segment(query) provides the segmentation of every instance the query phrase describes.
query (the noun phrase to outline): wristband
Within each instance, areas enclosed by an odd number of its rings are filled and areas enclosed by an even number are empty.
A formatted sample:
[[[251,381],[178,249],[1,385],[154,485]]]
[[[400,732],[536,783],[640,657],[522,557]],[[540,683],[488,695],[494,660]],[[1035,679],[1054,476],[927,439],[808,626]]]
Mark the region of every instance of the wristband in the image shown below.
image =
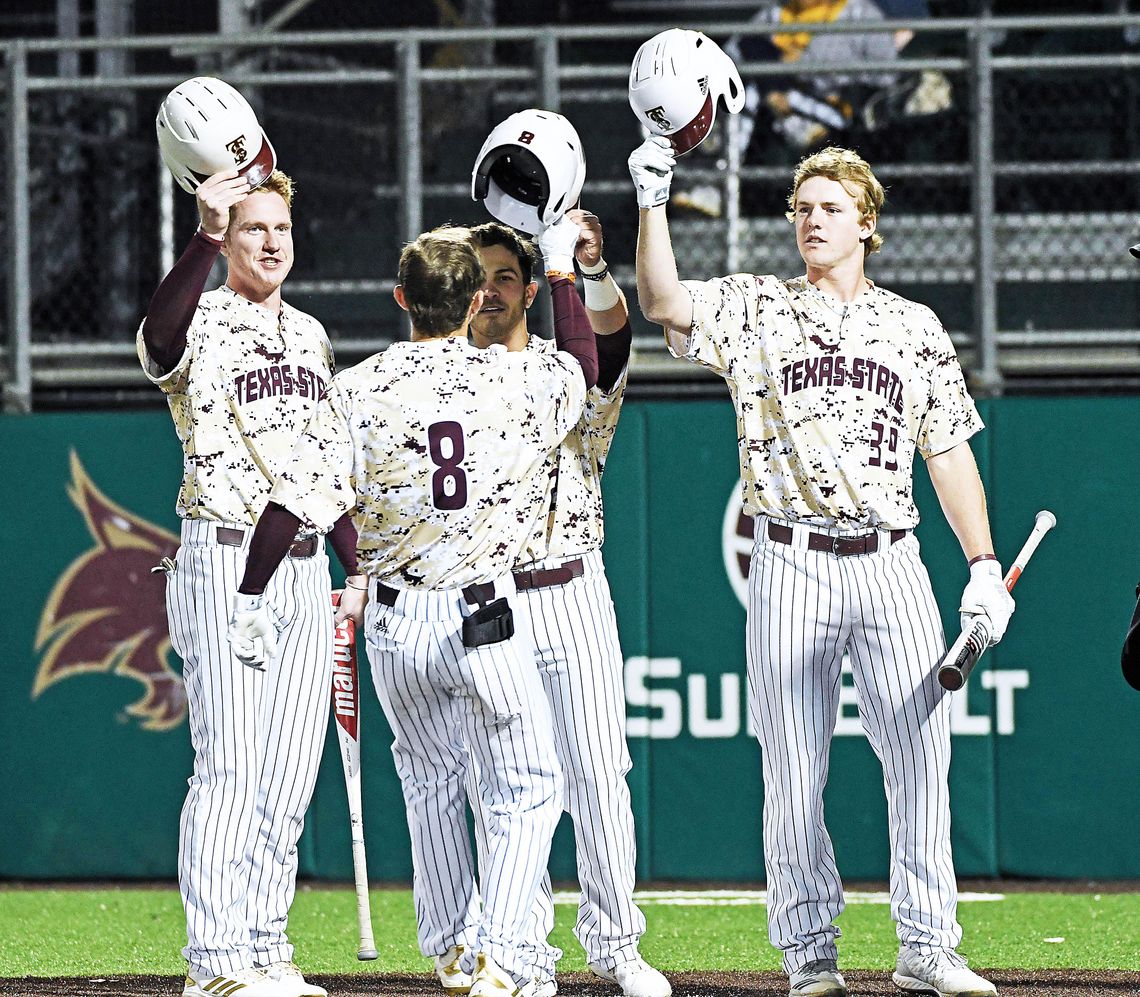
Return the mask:
[[[985,554],[981,554],[969,559],[968,566],[972,567],[976,563],[989,560],[997,561],[998,559],[994,553],[986,553]]]
[[[619,289],[614,280],[604,259],[600,259],[598,264],[592,267],[581,266],[584,283],[584,296],[587,309],[597,312],[604,312],[618,304],[621,300]]]
[[[211,242],[213,245],[220,246],[224,244],[224,235],[220,236],[215,236],[209,233],[205,232],[200,223],[196,233],[199,234]]]
[[[551,283],[556,280],[563,279],[569,280],[572,283],[576,283],[576,273],[552,269],[546,271],[546,276]]]
[[[361,586],[353,584],[346,577],[345,586],[353,590],[367,592],[368,590],[368,584]]]

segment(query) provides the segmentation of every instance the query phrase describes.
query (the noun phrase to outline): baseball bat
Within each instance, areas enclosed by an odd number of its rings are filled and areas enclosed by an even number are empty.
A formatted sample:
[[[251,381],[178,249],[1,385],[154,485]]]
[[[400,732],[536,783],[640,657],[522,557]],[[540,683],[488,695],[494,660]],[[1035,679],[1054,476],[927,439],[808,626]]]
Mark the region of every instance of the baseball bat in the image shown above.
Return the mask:
[[[990,631],[984,617],[977,617],[972,625],[963,631],[945,656],[938,670],[938,681],[946,690],[957,691],[963,687],[977,662],[990,644]],[[1056,518],[1050,511],[1042,510],[1036,515],[1033,530],[1005,576],[1004,583],[1007,591],[1011,591],[1019,579],[1025,567],[1047,532],[1056,526]]]
[[[359,940],[357,957],[361,962],[378,958],[372,928],[362,811],[359,728],[359,680],[354,620],[347,619],[335,627],[333,651],[332,700],[342,764],[345,776],[350,821],[352,854]],[[339,605],[340,591],[332,593],[333,606]]]

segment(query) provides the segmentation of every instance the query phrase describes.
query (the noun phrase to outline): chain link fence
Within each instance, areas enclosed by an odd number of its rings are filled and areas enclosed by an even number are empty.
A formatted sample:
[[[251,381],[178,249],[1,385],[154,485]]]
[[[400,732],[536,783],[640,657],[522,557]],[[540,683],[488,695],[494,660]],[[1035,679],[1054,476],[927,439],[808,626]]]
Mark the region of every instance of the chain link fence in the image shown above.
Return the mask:
[[[70,404],[94,397],[155,399],[133,360],[133,337],[153,290],[196,227],[194,201],[171,182],[158,157],[153,121],[159,102],[176,82],[200,73],[224,76],[249,96],[298,190],[295,211],[296,262],[285,296],[326,323],[343,367],[406,335],[406,320],[390,297],[402,242],[434,224],[484,221],[485,211],[468,196],[473,160],[493,124],[527,106],[559,107],[579,128],[589,165],[582,204],[599,214],[606,228],[606,254],[632,301],[637,215],[624,159],[642,137],[625,97],[631,54],[657,27],[638,28],[294,34],[240,41],[199,38],[8,45],[0,122],[7,152],[0,159],[7,278],[3,287],[7,405]],[[710,140],[678,164],[670,217],[681,276],[703,278],[736,270],[794,275],[803,270],[783,211],[794,163],[829,141],[857,148],[872,164],[889,192],[881,227],[887,244],[867,269],[875,281],[933,306],[953,335],[977,385],[993,391],[1033,383],[1060,385],[1140,375],[1140,302],[1128,245],[1140,232],[1140,63],[1124,29],[1140,25],[1136,17],[987,21],[951,21],[913,24],[914,38],[888,64],[811,66],[740,56],[753,111],[736,117],[721,112]],[[635,314],[634,383],[668,385],[703,375],[664,356],[658,332]],[[12,83],[27,86],[26,158],[11,141]],[[755,23],[709,28],[722,42],[768,37]],[[92,71],[107,50],[117,51],[116,73]],[[540,331],[547,323],[541,308],[531,314]]]

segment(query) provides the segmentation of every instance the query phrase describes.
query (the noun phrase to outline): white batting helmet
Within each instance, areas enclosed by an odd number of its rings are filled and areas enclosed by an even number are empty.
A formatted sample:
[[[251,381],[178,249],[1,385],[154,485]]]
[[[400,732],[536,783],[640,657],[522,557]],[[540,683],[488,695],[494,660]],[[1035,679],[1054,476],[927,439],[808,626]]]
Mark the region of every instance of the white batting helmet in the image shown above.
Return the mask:
[[[156,119],[156,129],[162,158],[181,187],[192,194],[207,177],[228,168],[236,168],[255,188],[267,179],[276,166],[276,155],[251,106],[239,92],[224,81],[209,77],[196,77],[181,84],[169,93],[160,106]]]
[[[572,124],[561,114],[539,109],[527,109],[511,115],[492,130],[479,153],[472,174],[472,199],[483,200],[491,215],[505,224],[533,235],[560,220],[565,212],[577,204],[585,178],[586,167],[581,142]]]
[[[701,144],[711,129],[715,118],[718,99],[723,99],[728,112],[737,113],[743,108],[746,97],[744,86],[733,61],[716,43],[700,32],[684,29],[670,29],[656,35],[641,46],[634,57],[629,78],[629,101],[638,119],[654,134],[666,136],[679,156]]]

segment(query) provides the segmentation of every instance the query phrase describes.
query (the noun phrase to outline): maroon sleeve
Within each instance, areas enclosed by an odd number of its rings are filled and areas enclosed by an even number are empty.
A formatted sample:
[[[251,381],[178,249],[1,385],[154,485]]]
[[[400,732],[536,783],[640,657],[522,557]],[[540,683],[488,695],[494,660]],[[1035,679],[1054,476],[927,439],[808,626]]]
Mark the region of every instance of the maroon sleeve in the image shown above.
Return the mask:
[[[152,297],[142,328],[142,333],[148,354],[157,363],[165,374],[175,367],[185,351],[187,342],[186,335],[212,267],[218,255],[221,245],[198,230],[178,261],[162,281]]]
[[[596,335],[596,344],[598,356],[599,368],[597,385],[606,393],[612,390],[630,357],[632,338],[631,326],[627,320],[623,327],[612,334]]]
[[[263,593],[270,579],[288,551],[301,524],[301,519],[279,504],[270,501],[260,517],[249,546],[245,572],[238,589],[238,593],[255,595]]]
[[[598,381],[598,351],[587,311],[578,295],[573,282],[565,278],[559,278],[552,281],[550,285],[553,305],[555,341],[558,348],[573,355],[581,366],[587,389],[593,388]]]
[[[332,546],[339,561],[347,577],[358,574],[357,565],[357,532],[349,512],[345,512],[337,521],[327,535],[327,539]]]

